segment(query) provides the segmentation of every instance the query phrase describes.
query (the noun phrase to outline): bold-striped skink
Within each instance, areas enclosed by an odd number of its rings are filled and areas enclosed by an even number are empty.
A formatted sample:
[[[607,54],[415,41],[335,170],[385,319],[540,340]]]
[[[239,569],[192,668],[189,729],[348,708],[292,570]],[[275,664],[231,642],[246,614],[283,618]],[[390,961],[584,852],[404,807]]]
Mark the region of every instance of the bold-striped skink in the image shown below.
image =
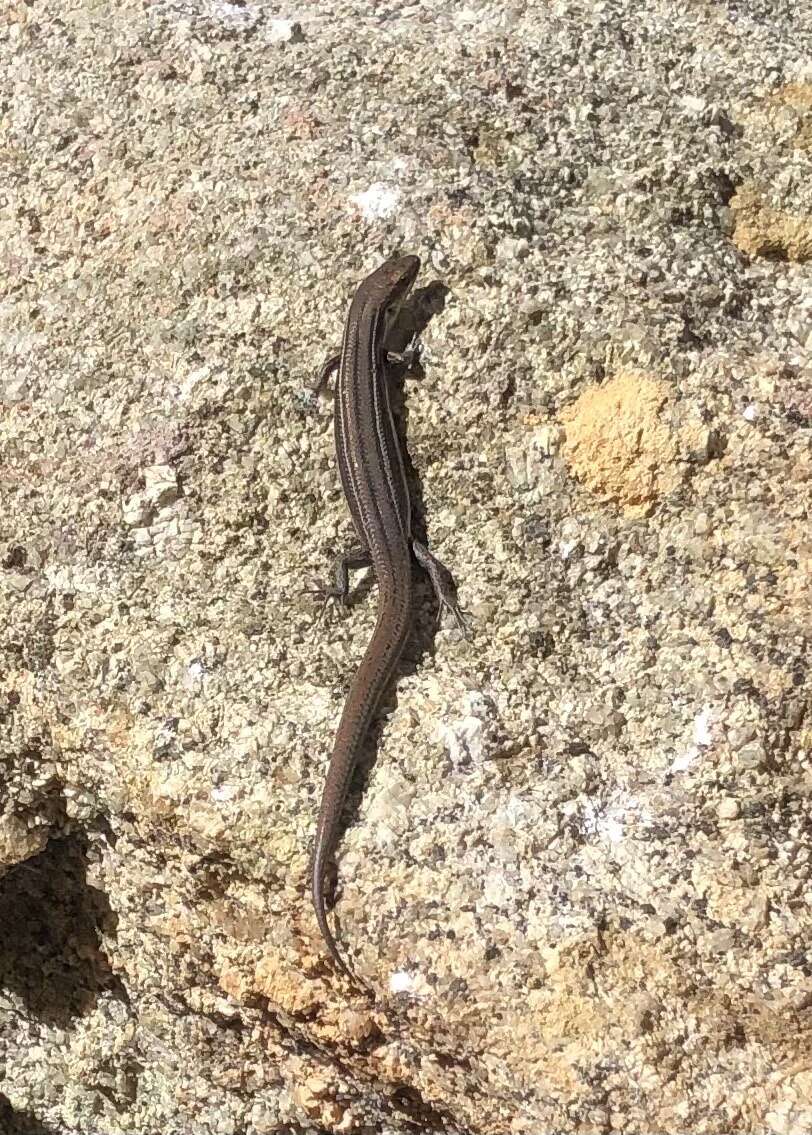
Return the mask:
[[[456,585],[450,572],[412,534],[411,506],[398,436],[393,422],[388,393],[386,339],[391,322],[417,276],[420,264],[418,256],[410,255],[388,259],[359,285],[349,309],[340,353],[324,365],[316,389],[321,389],[334,369],[338,371],[335,393],[335,442],[340,477],[360,545],[336,561],[334,586],[322,588],[324,594],[345,603],[349,590],[349,570],[372,565],[378,588],[378,613],[374,632],[345,702],[325,780],[312,857],[312,896],[319,928],[333,961],[357,985],[358,980],[340,954],[326,918],[324,889],[325,873],[338,840],[342,809],[367,731],[384,691],[392,679],[408,637],[412,620],[412,554],[429,575],[442,611],[451,610],[464,632],[466,626],[456,599]]]

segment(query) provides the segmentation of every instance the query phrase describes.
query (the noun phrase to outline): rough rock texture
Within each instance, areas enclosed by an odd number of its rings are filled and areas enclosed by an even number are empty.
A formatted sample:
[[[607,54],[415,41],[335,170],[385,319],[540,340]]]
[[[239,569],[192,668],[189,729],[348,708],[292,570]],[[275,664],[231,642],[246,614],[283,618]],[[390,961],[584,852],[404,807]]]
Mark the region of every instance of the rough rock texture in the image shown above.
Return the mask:
[[[288,11],[245,0],[11,0],[0,14],[0,772],[0,1130],[55,1135],[267,1135],[283,1132],[670,1133],[802,1135],[812,1129],[812,803],[810,677],[812,529],[811,7],[793,0],[356,4],[330,0]],[[322,622],[304,587],[351,538],[334,464],[329,409],[302,398],[362,275],[395,249],[421,254],[422,379],[402,396],[417,508],[435,550],[457,573],[474,636],[436,628],[428,584],[419,582],[414,640],[371,745],[338,855],[337,935],[378,995],[369,1006],[328,967],[306,893],[307,856],[326,760],[342,700],[374,621],[374,586]]]

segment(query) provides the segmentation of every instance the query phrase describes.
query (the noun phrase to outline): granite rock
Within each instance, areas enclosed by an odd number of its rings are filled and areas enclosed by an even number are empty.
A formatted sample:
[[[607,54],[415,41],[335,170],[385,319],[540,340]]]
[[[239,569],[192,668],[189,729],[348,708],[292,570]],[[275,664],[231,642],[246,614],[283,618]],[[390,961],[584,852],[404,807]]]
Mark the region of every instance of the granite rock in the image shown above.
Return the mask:
[[[337,0],[279,10],[248,0],[9,0],[0,16],[0,504],[0,1126],[55,1135],[269,1135],[284,1131],[588,1135],[613,1132],[804,1135],[812,1128],[811,710],[812,248],[812,14],[804,3],[577,0],[370,5]],[[424,260],[411,312],[423,318],[421,381],[395,393],[408,444],[416,511],[436,552],[456,572],[473,637],[436,623],[428,582],[418,581],[414,639],[378,718],[338,852],[337,939],[376,995],[367,1003],[329,967],[306,893],[308,851],[337,716],[375,618],[374,583],[362,576],[349,609],[321,616],[305,588],[352,539],[335,467],[329,406],[302,395],[340,331],[352,287],[382,258],[401,249]]]

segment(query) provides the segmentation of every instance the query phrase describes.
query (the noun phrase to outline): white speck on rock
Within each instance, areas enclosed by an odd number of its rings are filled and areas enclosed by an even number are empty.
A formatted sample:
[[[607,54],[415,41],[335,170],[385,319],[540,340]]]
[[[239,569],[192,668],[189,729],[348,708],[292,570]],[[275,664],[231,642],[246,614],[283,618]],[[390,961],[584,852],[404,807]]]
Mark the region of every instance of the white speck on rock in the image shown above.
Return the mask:
[[[754,404],[750,404],[742,411],[742,416],[749,422],[755,422],[759,417],[759,408]]]
[[[428,996],[432,991],[424,976],[420,974],[414,974],[401,970],[393,973],[389,980],[390,992],[422,997]]]
[[[133,529],[133,537],[135,544],[142,548],[147,548],[152,546],[152,538],[149,529],[145,527],[137,527]]]
[[[683,95],[680,101],[684,109],[689,113],[693,115],[698,115],[703,113],[706,108],[707,104],[704,99],[691,95]]]
[[[482,763],[484,750],[484,723],[480,718],[472,715],[467,715],[450,724],[441,723],[438,727],[438,737],[445,746],[451,761],[455,768],[471,762]]]
[[[713,744],[712,724],[714,720],[714,713],[712,707],[706,705],[694,719],[692,729],[692,744],[682,753],[675,757],[670,766],[670,772],[680,772],[686,770],[697,761],[703,748],[707,748]]]
[[[298,22],[286,19],[278,18],[271,20],[267,36],[267,40],[272,43],[291,42],[300,42],[304,39],[301,26]]]
[[[559,541],[559,550],[562,560],[567,560],[578,545],[578,539],[574,540],[563,540]]]
[[[720,820],[730,820],[735,819],[739,816],[740,810],[739,802],[734,797],[725,797],[719,804],[717,810],[717,815]]]
[[[389,982],[390,991],[394,993],[408,993],[412,992],[414,982],[412,976],[408,973],[404,971],[397,971],[391,975]]]
[[[711,729],[711,725],[713,718],[711,707],[707,706],[697,715],[694,721],[694,744],[702,746],[710,746],[713,742],[713,735]]]
[[[680,772],[686,770],[694,764],[699,755],[699,750],[696,746],[692,746],[683,753],[674,758],[670,767],[670,772]]]
[[[357,206],[365,220],[371,221],[389,218],[394,214],[401,199],[401,191],[383,182],[375,182],[367,190],[350,197],[351,202]]]
[[[177,476],[173,468],[167,465],[154,465],[144,469],[143,473],[145,485],[144,497],[149,503],[165,507],[173,502],[177,495]]]
[[[129,527],[141,527],[148,525],[152,510],[143,493],[137,493],[123,501],[122,511],[124,523]]]
[[[179,391],[180,397],[184,398],[188,396],[197,384],[206,379],[210,376],[212,368],[208,365],[204,365],[189,372],[185,378],[180,384]]]
[[[590,800],[586,802],[583,815],[584,827],[586,831],[609,843],[616,844],[621,842],[624,836],[624,821],[626,812],[637,803],[632,799],[619,798],[616,802],[602,809]]]
[[[214,0],[211,11],[213,17],[230,26],[241,29],[249,29],[259,20],[259,9],[253,5],[230,2],[230,0]]]
[[[624,833],[624,828],[623,824],[618,816],[609,812],[603,819],[603,833],[606,839],[611,843],[618,843],[622,840]]]

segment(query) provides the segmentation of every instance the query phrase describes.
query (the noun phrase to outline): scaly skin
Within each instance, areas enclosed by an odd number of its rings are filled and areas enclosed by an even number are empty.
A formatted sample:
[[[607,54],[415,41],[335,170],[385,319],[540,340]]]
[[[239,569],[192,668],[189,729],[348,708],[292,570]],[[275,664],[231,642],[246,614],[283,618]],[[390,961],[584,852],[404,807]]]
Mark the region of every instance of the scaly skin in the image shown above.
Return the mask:
[[[387,314],[406,297],[421,264],[416,255],[389,259],[361,283],[350,306],[340,355],[326,364],[318,385],[322,387],[332,369],[339,368],[335,394],[335,433],[337,460],[342,484],[361,547],[338,561],[335,586],[326,593],[345,601],[348,589],[348,568],[372,564],[378,587],[378,615],[373,635],[349,691],[339,724],[325,780],[312,857],[312,896],[319,928],[335,965],[358,987],[362,984],[342,957],[329,927],[325,908],[324,877],[339,838],[341,813],[366,734],[384,692],[393,677],[407,640],[412,620],[412,553],[429,574],[442,609],[451,609],[464,629],[452,575],[412,536],[410,502],[400,446],[389,404],[384,343],[387,331]]]

